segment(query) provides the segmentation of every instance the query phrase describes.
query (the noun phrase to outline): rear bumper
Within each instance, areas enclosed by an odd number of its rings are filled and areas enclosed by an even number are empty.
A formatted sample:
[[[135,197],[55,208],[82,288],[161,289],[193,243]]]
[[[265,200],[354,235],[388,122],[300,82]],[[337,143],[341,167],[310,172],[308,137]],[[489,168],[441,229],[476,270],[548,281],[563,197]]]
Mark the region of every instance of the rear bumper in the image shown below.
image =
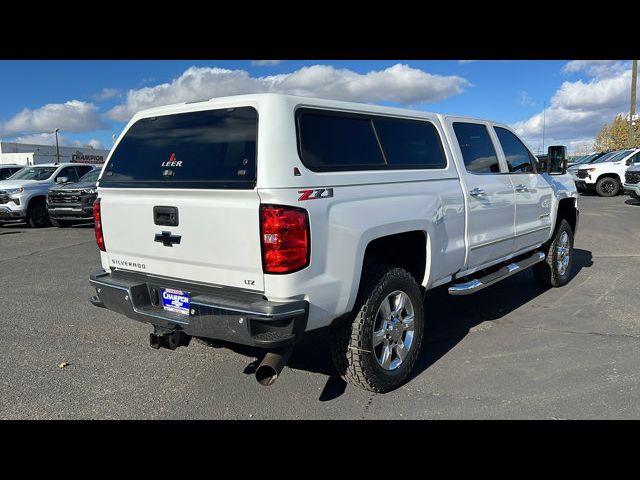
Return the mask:
[[[274,348],[291,345],[304,334],[308,317],[309,305],[304,299],[285,303],[269,302],[261,295],[256,293],[209,287],[126,272],[100,270],[90,274],[90,284],[96,288],[96,295],[89,299],[93,305],[111,310],[143,323],[147,323],[166,331],[179,330],[188,335],[227,341],[238,344],[264,348]],[[157,294],[160,288],[170,288],[190,292],[190,315],[184,315],[163,310]]]

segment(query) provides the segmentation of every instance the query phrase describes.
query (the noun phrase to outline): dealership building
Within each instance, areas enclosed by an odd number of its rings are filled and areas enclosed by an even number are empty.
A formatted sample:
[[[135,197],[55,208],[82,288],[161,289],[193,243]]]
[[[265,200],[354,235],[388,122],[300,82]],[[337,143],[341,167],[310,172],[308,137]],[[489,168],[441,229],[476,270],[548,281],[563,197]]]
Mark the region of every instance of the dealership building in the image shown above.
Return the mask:
[[[58,154],[60,163],[67,162],[101,164],[106,160],[109,150],[99,149],[95,149],[91,147],[72,147],[60,146],[58,152],[55,145],[39,145],[0,141],[0,164],[37,165],[35,164],[54,163],[58,162]]]

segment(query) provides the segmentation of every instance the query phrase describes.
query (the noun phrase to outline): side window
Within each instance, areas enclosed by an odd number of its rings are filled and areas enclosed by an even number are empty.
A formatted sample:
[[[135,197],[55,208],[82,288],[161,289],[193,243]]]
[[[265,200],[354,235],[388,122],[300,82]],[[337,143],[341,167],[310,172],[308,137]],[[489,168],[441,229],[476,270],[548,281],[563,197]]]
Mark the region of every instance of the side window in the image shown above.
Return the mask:
[[[467,171],[476,174],[500,173],[499,164],[495,149],[485,125],[473,123],[453,122],[453,128],[459,144]]]
[[[440,137],[434,125],[426,121],[417,121],[375,117],[373,122],[390,168],[426,168],[433,169],[446,167],[446,161]]]
[[[510,131],[500,127],[494,127],[504,153],[510,173],[536,173],[535,166],[535,160],[521,141]]]
[[[369,118],[364,118],[312,113],[302,113],[299,118],[299,133],[300,151],[302,159],[306,166],[313,170],[323,171],[330,170],[350,170],[384,168],[386,164],[381,152]]]
[[[59,173],[56,177],[56,181],[59,178],[63,177],[67,177],[68,181],[69,182],[73,183],[78,181],[78,178],[74,167],[64,167]]]
[[[640,164],[640,152],[637,153],[631,157],[627,163],[629,165],[636,164]]]
[[[75,167],[76,169],[78,178],[80,178],[93,169],[89,166],[77,166]]]

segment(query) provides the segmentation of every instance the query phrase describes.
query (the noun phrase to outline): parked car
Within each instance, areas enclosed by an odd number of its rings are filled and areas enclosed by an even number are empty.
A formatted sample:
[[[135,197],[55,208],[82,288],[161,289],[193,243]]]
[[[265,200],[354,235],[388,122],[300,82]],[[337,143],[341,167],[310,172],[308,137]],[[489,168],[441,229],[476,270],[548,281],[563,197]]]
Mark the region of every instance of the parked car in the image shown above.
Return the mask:
[[[8,179],[0,182],[0,224],[7,222],[26,221],[30,227],[42,227],[50,225],[46,205],[46,196],[50,187],[56,184],[77,182],[80,177],[95,167],[90,164],[62,163],[60,164],[45,164],[34,166],[28,166],[23,168]]]
[[[625,173],[625,179],[623,187],[624,193],[629,195],[637,200],[640,200],[640,163],[636,163],[628,168]]]
[[[4,165],[0,165],[0,181],[8,178],[23,168],[23,166],[12,164],[2,164]]]
[[[576,159],[567,163],[569,168],[574,166],[577,165],[590,163],[596,160],[606,154],[608,152],[597,152],[599,153],[595,153],[588,155],[583,156]]]
[[[628,149],[607,154],[589,164],[580,166],[574,173],[574,177],[577,189],[580,191],[595,191],[600,197],[611,197],[616,195],[621,192],[623,181],[627,168],[635,163],[640,163],[640,149]]]
[[[573,163],[572,165],[568,165],[568,170],[570,174],[574,177],[574,181],[576,180],[575,173],[581,165],[585,165],[590,164],[603,158],[607,155],[616,153],[614,152],[601,152],[594,154],[590,155],[582,159],[578,162]]]
[[[197,337],[260,347],[267,352],[256,370],[256,379],[265,386],[275,382],[294,346],[308,331],[330,327],[332,357],[338,373],[351,384],[381,393],[400,386],[410,373],[421,349],[425,327],[423,291],[448,283],[450,295],[469,295],[531,266],[540,285],[561,287],[571,279],[573,240],[578,222],[577,193],[573,180],[560,169],[557,175],[536,172],[536,158],[509,126],[490,121],[370,105],[270,94],[257,94],[160,107],[135,114],[110,153],[98,183],[98,197],[94,204],[96,241],[100,250],[101,268],[90,275],[90,284],[97,290],[90,302],[152,326],[151,347],[174,349]],[[548,151],[555,165],[564,165],[565,147]]]
[[[88,172],[75,183],[68,183],[51,187],[47,196],[47,209],[50,220],[53,226],[60,227],[66,227],[78,221],[89,221],[93,222],[93,205],[94,201],[97,196],[97,189],[96,184],[101,170],[97,168]]]

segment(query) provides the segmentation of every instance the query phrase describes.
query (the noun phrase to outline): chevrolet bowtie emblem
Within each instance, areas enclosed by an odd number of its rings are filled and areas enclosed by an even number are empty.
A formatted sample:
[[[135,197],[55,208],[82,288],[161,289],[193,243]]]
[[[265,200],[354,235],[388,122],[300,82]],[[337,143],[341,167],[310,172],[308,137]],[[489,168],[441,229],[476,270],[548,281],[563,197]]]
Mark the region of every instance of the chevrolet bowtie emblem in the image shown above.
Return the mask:
[[[161,233],[155,235],[155,242],[163,243],[163,245],[167,247],[171,247],[175,244],[180,244],[181,240],[181,236],[177,235],[172,235],[171,232],[165,231]]]

